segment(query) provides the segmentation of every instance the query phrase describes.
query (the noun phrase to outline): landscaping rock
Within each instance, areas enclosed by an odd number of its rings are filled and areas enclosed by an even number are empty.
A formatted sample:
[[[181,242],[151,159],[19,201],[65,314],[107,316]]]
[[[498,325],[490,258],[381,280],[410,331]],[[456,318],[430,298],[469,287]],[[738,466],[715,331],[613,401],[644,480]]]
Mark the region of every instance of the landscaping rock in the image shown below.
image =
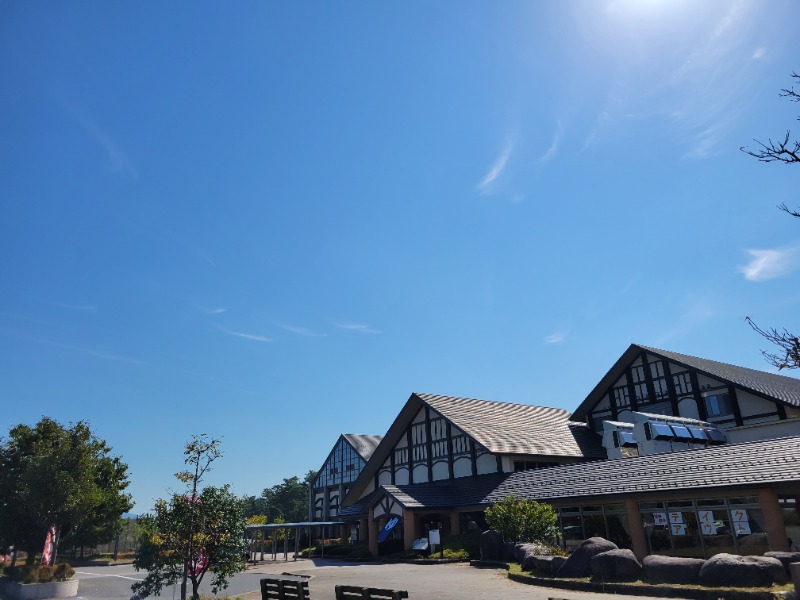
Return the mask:
[[[702,559],[653,555],[648,555],[642,561],[644,576],[649,583],[700,584],[700,571],[706,561]]]
[[[512,542],[504,542],[503,551],[504,561],[511,562],[515,560],[515,544]]]
[[[548,555],[540,556],[535,555],[531,557],[535,568],[542,573],[547,574],[555,574],[561,566],[566,562],[566,557]]]
[[[764,556],[742,556],[723,553],[712,556],[706,561],[699,573],[701,584],[713,586],[768,587],[775,583],[781,584],[786,582],[787,578],[784,566],[778,559]]]
[[[487,530],[481,534],[479,543],[481,560],[488,561],[502,561],[505,557],[505,545],[499,532],[492,530]]]
[[[592,537],[583,542],[567,559],[563,565],[559,568],[556,574],[557,577],[567,577],[574,578],[587,577],[592,575],[591,562],[592,557],[600,553],[618,549],[617,545],[601,537]]]
[[[788,577],[789,571],[789,564],[794,563],[800,563],[800,552],[769,551],[769,552],[764,553],[764,556],[778,559],[783,564]]]
[[[548,555],[548,549],[544,545],[537,543],[517,543],[514,547],[514,561],[521,563],[530,555]]]
[[[629,549],[617,549],[603,552],[592,557],[590,563],[592,575],[600,578],[605,581],[626,581],[635,580],[640,577],[642,570],[642,566],[637,559],[633,552]]]

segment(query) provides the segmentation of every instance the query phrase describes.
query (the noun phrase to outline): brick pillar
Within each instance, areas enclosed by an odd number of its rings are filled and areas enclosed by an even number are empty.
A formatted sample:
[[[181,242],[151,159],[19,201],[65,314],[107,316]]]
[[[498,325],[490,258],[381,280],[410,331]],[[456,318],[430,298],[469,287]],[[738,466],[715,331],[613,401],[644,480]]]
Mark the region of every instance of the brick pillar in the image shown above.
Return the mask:
[[[637,500],[629,499],[625,499],[625,505],[627,512],[629,526],[632,543],[632,550],[638,560],[642,560],[648,553],[648,548]]]
[[[461,533],[460,528],[461,526],[460,513],[454,511],[450,513],[450,535],[457,535]]]
[[[765,527],[768,538],[769,547],[771,551],[789,551],[788,535],[783,520],[783,515],[778,503],[778,497],[774,490],[765,488],[758,490],[758,500],[764,517]]]
[[[370,507],[368,514],[368,545],[371,555],[378,556],[378,536],[379,528],[374,516],[374,509]]]
[[[415,541],[417,532],[416,527],[415,517],[414,513],[406,509],[403,509],[403,526],[404,548],[409,549],[413,546],[413,542]]]

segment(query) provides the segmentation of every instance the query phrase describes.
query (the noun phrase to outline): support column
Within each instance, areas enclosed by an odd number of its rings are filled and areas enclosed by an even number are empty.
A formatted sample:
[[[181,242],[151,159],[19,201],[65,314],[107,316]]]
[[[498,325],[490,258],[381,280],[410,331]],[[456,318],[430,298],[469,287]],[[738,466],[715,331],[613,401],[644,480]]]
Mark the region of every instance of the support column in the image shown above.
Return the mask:
[[[789,551],[788,535],[784,524],[782,512],[779,505],[777,495],[774,490],[765,488],[758,490],[758,500],[764,517],[765,527],[768,538],[769,547],[771,551]]]
[[[339,537],[343,540],[349,540],[350,534],[350,529],[349,525],[345,524],[344,524],[340,526],[340,535]]]
[[[461,523],[460,514],[456,511],[450,512],[450,535],[457,535],[461,533],[460,529]]]
[[[404,545],[404,549],[411,549],[416,538],[416,525],[414,513],[407,509],[403,509],[403,523]]]
[[[369,518],[360,518],[359,523],[359,537],[358,542],[364,542],[369,540]]]
[[[637,501],[629,498],[625,500],[632,544],[632,551],[640,562],[648,553],[648,548],[644,532],[644,529]]]
[[[368,514],[368,544],[369,550],[372,556],[378,556],[379,551],[378,546],[378,533],[379,531],[378,524],[375,520],[374,515],[374,509],[370,507]]]

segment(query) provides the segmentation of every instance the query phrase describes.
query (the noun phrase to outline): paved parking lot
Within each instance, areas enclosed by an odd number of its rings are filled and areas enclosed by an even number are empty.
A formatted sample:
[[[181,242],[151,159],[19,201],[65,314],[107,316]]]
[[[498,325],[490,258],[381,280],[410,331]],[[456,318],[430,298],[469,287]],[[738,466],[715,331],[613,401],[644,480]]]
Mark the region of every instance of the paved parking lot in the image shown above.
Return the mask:
[[[338,584],[408,590],[410,600],[546,600],[553,598],[572,600],[611,600],[608,595],[529,586],[508,580],[504,570],[475,568],[463,563],[431,565],[368,562],[359,564],[327,560],[302,560],[294,561],[267,561],[248,567],[247,571],[236,575],[231,581],[231,586],[219,596],[244,600],[260,600],[259,581],[266,574],[288,573],[308,577],[312,600],[335,600],[334,586]],[[130,600],[130,584],[144,577],[144,573],[135,571],[130,564],[102,567],[76,567],[76,575],[80,581],[78,595],[79,600]],[[180,598],[177,587],[163,590],[160,598]],[[612,600],[642,600],[642,597],[615,595]],[[204,596],[213,597],[207,581],[200,590]]]
[[[475,568],[463,563],[436,565],[364,563],[358,564],[340,562],[303,560],[295,562],[264,563],[247,571],[262,573],[288,573],[310,577],[309,586],[312,600],[335,600],[334,585],[353,585],[408,590],[410,600],[434,599],[439,600],[546,600],[550,598],[565,598],[571,600],[609,600],[610,595],[587,593],[531,586],[514,582],[508,579],[504,570]],[[629,596],[615,595],[613,600],[642,600],[641,596]],[[241,600],[257,600],[260,594],[248,595]]]

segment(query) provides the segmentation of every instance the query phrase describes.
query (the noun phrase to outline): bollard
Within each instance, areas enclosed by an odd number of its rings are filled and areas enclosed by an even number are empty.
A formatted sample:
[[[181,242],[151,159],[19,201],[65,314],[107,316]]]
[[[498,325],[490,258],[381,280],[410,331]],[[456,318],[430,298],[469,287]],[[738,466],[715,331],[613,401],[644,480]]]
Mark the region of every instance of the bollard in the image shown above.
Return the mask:
[[[789,570],[794,584],[796,597],[800,598],[800,563],[789,563]]]

